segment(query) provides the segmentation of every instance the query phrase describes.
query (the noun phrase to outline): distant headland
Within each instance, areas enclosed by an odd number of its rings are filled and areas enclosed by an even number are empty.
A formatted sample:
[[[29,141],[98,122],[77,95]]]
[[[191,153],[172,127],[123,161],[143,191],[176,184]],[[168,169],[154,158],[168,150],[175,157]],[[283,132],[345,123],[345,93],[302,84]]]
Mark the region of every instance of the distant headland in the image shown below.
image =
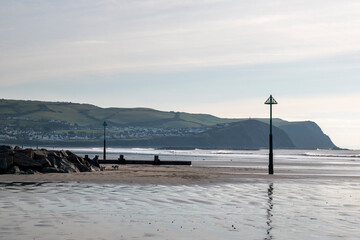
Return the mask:
[[[253,149],[268,148],[268,119],[230,118],[221,118],[207,114],[194,114],[171,111],[167,112],[146,108],[101,108],[93,105],[64,102],[50,102],[0,99],[0,144],[36,146],[101,146],[104,136],[102,124],[105,120],[108,124],[106,134],[108,147],[140,147],[175,148]],[[274,148],[297,149],[338,149],[329,137],[323,133],[321,129],[316,123],[311,121],[291,122],[275,118],[273,122]]]

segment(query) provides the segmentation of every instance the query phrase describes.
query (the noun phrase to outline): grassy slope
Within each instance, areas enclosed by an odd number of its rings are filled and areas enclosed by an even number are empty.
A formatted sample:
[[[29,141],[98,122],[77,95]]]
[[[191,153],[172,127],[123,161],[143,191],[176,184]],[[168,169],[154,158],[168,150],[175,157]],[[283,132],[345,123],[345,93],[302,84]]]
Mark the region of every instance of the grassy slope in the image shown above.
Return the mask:
[[[18,100],[0,100],[0,114],[1,118],[12,117],[26,117],[36,121],[44,121],[55,120],[64,121],[73,124],[77,124],[81,126],[90,126],[92,127],[101,126],[103,121],[107,121],[109,125],[117,126],[126,125],[140,126],[157,127],[201,127],[236,121],[235,119],[226,119],[218,118],[214,116],[205,114],[192,114],[184,113],[166,112],[145,108],[101,108],[93,105],[72,103],[56,102],[26,101]]]
[[[0,100],[0,123],[5,123],[5,127],[13,123],[26,128],[45,126],[49,120],[57,120],[66,122],[72,124],[91,127],[92,129],[101,128],[103,121],[107,121],[110,126],[126,126],[169,127],[175,128],[184,127],[204,127],[213,126],[217,124],[245,121],[249,119],[225,119],[206,114],[192,114],[180,112],[166,112],[145,108],[100,108],[95,105],[58,102],[24,101],[19,100]],[[279,128],[286,132],[297,148],[330,148],[334,146],[328,136],[324,135],[321,130],[315,123],[309,122],[289,122],[276,118],[273,121],[274,126]],[[16,120],[7,120],[7,117],[26,117],[36,121]],[[269,119],[255,119],[261,122],[268,124]],[[62,130],[60,126],[57,130]],[[203,136],[204,140],[207,137]],[[228,134],[231,134],[231,130]]]

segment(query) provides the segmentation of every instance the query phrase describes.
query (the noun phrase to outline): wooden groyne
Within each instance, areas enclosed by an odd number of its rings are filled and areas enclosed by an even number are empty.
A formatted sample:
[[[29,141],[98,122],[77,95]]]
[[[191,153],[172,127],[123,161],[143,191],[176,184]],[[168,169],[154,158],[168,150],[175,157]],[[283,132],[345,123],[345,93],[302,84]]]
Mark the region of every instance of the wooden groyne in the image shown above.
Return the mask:
[[[98,160],[99,164],[130,164],[149,165],[192,165],[192,162],[190,161],[168,161],[160,160],[158,155],[156,155],[154,156],[154,160],[126,160],[124,157],[124,155],[120,155],[120,157],[116,160],[117,159],[105,160]],[[85,155],[85,159],[89,156]]]

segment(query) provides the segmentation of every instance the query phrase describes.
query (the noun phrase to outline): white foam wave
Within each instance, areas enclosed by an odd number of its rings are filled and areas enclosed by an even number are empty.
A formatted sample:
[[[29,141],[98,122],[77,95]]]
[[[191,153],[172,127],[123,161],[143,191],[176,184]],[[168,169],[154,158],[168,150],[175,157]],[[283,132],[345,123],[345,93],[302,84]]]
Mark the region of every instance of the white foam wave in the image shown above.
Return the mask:
[[[339,154],[333,153],[335,154],[323,153],[324,154],[320,153],[313,153],[310,152],[302,154],[305,156],[316,157],[326,157],[343,158],[360,158],[360,154]]]

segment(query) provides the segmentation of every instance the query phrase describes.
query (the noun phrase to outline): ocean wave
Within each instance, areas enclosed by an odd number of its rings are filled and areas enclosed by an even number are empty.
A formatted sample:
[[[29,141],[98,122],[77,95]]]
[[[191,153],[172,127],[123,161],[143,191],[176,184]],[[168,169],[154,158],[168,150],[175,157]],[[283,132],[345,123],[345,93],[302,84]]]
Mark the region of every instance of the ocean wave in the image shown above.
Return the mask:
[[[256,153],[252,152],[232,151],[220,150],[218,151],[213,151],[209,154],[222,155],[253,155]]]
[[[327,157],[344,158],[360,158],[360,154],[337,154],[323,153],[325,154],[317,153],[303,153],[305,154],[300,154],[304,156],[317,157]]]
[[[152,151],[156,149],[152,148],[131,148],[131,150],[138,151]]]

